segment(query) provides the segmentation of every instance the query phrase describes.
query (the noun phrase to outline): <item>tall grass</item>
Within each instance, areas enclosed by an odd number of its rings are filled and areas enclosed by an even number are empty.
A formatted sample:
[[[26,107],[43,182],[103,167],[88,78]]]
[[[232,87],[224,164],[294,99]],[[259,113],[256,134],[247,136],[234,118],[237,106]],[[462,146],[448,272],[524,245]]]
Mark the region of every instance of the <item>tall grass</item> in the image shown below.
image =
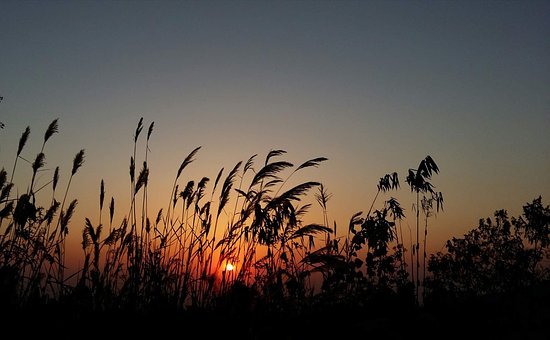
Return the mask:
[[[200,155],[201,147],[191,148],[176,170],[166,205],[157,211],[150,211],[148,192],[152,171],[149,164],[149,144],[153,134],[154,123],[143,135],[144,121],[139,119],[129,157],[129,200],[116,201],[104,179],[99,182],[98,213],[90,212],[82,222],[73,219],[79,201],[71,197],[71,186],[84,162],[84,150],[79,150],[63,178],[63,166],[58,166],[51,172],[45,168],[47,142],[58,132],[58,121],[54,120],[47,129],[40,149],[33,162],[18,163],[25,155],[30,128],[26,128],[19,141],[10,173],[0,169],[0,311],[16,315],[7,321],[19,318],[18,310],[32,311],[47,321],[55,320],[64,326],[74,320],[91,330],[103,322],[124,324],[119,315],[135,316],[145,312],[144,323],[154,323],[155,332],[169,328],[165,312],[183,311],[169,315],[188,315],[191,323],[197,320],[210,327],[213,323],[232,319],[252,337],[266,334],[248,327],[258,319],[270,331],[281,326],[283,330],[272,337],[332,336],[349,326],[353,335],[366,331],[376,337],[380,321],[387,320],[392,329],[403,328],[403,338],[429,329],[415,327],[419,319],[409,312],[427,300],[434,306],[451,306],[438,311],[437,320],[455,319],[445,314],[466,301],[457,298],[516,292],[520,288],[548,283],[548,268],[543,266],[550,242],[550,208],[543,205],[540,197],[524,207],[524,215],[509,220],[505,211],[498,212],[494,223],[489,219],[480,221],[480,228],[447,243],[447,254],[432,255],[426,269],[428,234],[432,217],[442,208],[443,197],[430,182],[440,169],[429,155],[406,178],[414,197],[409,247],[405,247],[402,224],[409,225],[400,202],[391,195],[400,188],[399,175],[393,172],[379,178],[373,200],[365,205],[365,211],[352,214],[347,228],[338,229],[336,221],[331,221],[329,205],[332,195],[322,183],[315,181],[295,182],[293,175],[320,166],[327,158],[316,157],[296,165],[286,160],[286,150],[270,150],[265,156],[254,155],[228,168],[218,170],[213,181],[207,176],[189,177],[187,171]],[[69,268],[65,256],[69,233],[81,228],[82,265]],[[22,163],[32,170],[28,183],[17,186],[11,182]],[[289,325],[280,321],[299,323],[306,332],[288,334]],[[53,328],[48,322],[43,329],[28,318],[20,318],[25,324],[40,330]],[[312,217],[310,212],[316,200],[322,213]],[[344,324],[334,320],[339,316],[345,316]],[[43,172],[50,178],[43,184]],[[324,325],[316,330],[314,321]],[[133,329],[125,327],[125,336]],[[434,275],[427,278],[427,268]],[[420,242],[424,253],[420,259]],[[67,318],[74,311],[76,316]]]
[[[0,186],[1,190],[0,201],[3,206],[0,215],[0,267],[2,278],[2,292],[8,292],[8,303],[15,303],[24,304],[39,297],[48,295],[61,297],[67,289],[66,280],[64,276],[65,264],[65,238],[68,233],[69,224],[77,205],[77,200],[71,201],[68,207],[64,209],[72,179],[84,162],[84,150],[79,151],[73,161],[73,165],[61,204],[56,198],[56,190],[59,180],[59,166],[55,170],[51,180],[35,190],[35,181],[38,172],[43,171],[46,157],[44,151],[46,143],[58,130],[57,118],[47,127],[41,149],[31,166],[32,170],[32,177],[25,193],[18,195],[12,195],[13,180],[17,166],[17,161],[22,158],[22,153],[30,135],[30,127],[26,128],[19,141],[10,181],[6,181],[7,173],[3,168],[0,172]],[[36,194],[51,185],[52,197],[49,206],[43,207],[38,205]]]
[[[416,169],[409,169],[406,181],[409,184],[411,191],[415,193],[416,202],[413,206],[413,209],[416,213],[416,241],[413,247],[413,251],[416,255],[415,270],[415,274],[416,280],[413,279],[415,287],[416,304],[419,304],[421,300],[419,293],[420,287],[424,288],[426,276],[426,260],[427,256],[426,249],[428,230],[428,218],[432,216],[433,208],[433,202],[436,202],[436,212],[443,208],[443,197],[441,192],[436,192],[434,186],[430,181],[433,175],[439,173],[439,168],[433,159],[428,156],[421,161]],[[421,265],[420,256],[420,213],[421,209],[424,213],[425,222],[423,248],[422,272],[423,280],[420,282],[420,269]]]
[[[54,120],[46,131],[41,149],[32,165],[33,174],[28,191],[18,197],[11,195],[13,174],[30,134],[30,128],[26,129],[20,140],[9,182],[6,170],[0,172],[2,235],[0,242],[0,264],[5,292],[11,290],[13,303],[22,306],[30,302],[73,297],[89,301],[95,310],[119,309],[146,310],[153,308],[213,308],[239,287],[249,290],[270,308],[281,309],[292,301],[304,302],[316,295],[314,276],[321,274],[323,295],[339,298],[355,296],[360,292],[397,291],[408,284],[403,235],[398,226],[405,216],[397,200],[391,197],[379,204],[377,199],[387,192],[400,189],[397,172],[380,177],[375,196],[366,215],[357,212],[351,219],[346,236],[337,234],[337,223],[329,221],[328,202],[332,196],[321,182],[309,181],[298,183],[292,179],[296,173],[320,166],[328,158],[316,157],[296,165],[284,159],[286,150],[270,150],[260,163],[258,155],[252,155],[245,161],[238,161],[227,173],[221,168],[212,182],[209,177],[187,178],[186,171],[195,161],[202,147],[191,148],[175,173],[166,205],[155,213],[150,212],[148,195],[150,172],[148,157],[154,122],[150,123],[146,136],[142,135],[144,123],[141,117],[135,129],[129,167],[130,206],[121,209],[113,195],[108,205],[108,219],[104,218],[107,185],[103,179],[99,184],[99,210],[95,217],[87,216],[83,222],[81,249],[83,258],[81,267],[68,269],[65,263],[67,236],[78,201],[74,199],[68,203],[71,183],[84,162],[84,150],[77,152],[60,201],[57,194],[61,168],[56,168],[50,181],[35,191],[36,173],[45,166],[45,144],[58,130],[58,120]],[[312,204],[306,199],[312,193],[322,211],[318,224],[304,222]],[[52,194],[47,208],[42,207],[35,194],[49,186]]]

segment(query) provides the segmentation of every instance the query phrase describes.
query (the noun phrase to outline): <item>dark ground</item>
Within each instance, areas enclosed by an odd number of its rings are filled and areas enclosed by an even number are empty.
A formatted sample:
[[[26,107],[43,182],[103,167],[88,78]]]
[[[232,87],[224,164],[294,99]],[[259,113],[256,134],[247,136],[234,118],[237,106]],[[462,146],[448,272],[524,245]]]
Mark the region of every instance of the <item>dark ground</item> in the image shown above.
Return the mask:
[[[352,306],[340,305],[295,312],[242,312],[229,308],[219,311],[163,311],[144,313],[117,311],[91,312],[60,305],[47,305],[25,310],[4,310],[0,320],[4,335],[21,334],[24,339],[106,339],[110,338],[127,339],[209,339],[213,338],[264,339],[408,339],[550,339],[550,290],[527,292],[500,299],[490,298],[458,303],[433,305],[423,308],[383,310],[377,313],[374,309],[360,309]]]

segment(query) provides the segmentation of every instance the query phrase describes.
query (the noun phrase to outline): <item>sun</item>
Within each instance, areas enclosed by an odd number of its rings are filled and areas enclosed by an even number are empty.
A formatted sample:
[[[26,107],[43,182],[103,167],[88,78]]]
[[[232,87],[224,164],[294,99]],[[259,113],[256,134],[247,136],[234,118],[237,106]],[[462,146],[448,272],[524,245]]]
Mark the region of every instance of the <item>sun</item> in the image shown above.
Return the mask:
[[[233,271],[235,267],[234,266],[233,264],[229,263],[227,263],[226,267],[226,271]]]

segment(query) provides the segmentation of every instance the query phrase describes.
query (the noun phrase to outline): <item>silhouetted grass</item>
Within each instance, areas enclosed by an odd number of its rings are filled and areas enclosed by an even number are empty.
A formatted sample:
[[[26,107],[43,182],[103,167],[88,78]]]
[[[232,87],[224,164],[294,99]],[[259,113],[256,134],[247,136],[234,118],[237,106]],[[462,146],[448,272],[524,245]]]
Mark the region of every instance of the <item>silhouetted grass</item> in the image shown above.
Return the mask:
[[[69,318],[75,327],[94,319],[96,324],[109,321],[142,320],[149,325],[176,319],[191,327],[206,328],[211,324],[229,324],[245,338],[290,338],[340,336],[355,334],[393,335],[398,338],[410,337],[418,322],[424,322],[424,336],[429,325],[438,331],[437,321],[454,328],[453,320],[437,313],[460,306],[466,310],[496,296],[529,296],[529,288],[547,285],[549,277],[544,261],[549,249],[550,209],[542,205],[541,197],[524,207],[524,215],[509,222],[505,212],[498,213],[495,225],[489,220],[462,239],[454,239],[447,244],[447,253],[432,255],[426,268],[426,251],[429,218],[442,207],[443,199],[429,180],[440,170],[429,155],[405,178],[416,198],[415,211],[416,239],[408,262],[401,224],[406,218],[404,210],[393,196],[379,202],[388,192],[401,189],[398,174],[394,172],[380,178],[375,196],[366,214],[359,212],[353,215],[345,232],[337,233],[337,223],[329,219],[327,207],[332,196],[321,182],[311,181],[290,185],[294,173],[319,166],[328,158],[316,157],[297,166],[285,160],[286,150],[271,150],[260,163],[258,154],[236,163],[228,172],[221,168],[213,182],[207,176],[185,180],[185,172],[199,154],[201,147],[192,148],[176,171],[166,206],[154,213],[149,211],[148,195],[149,171],[148,156],[154,123],[149,124],[144,149],[139,153],[138,144],[144,126],[142,117],[135,130],[129,168],[130,194],[129,207],[119,207],[112,196],[108,205],[108,220],[104,213],[106,188],[103,179],[99,184],[99,213],[85,218],[81,246],[83,260],[80,268],[67,268],[65,257],[68,233],[75,230],[72,220],[78,201],[69,197],[71,183],[84,163],[84,149],[74,157],[65,189],[60,200],[57,191],[61,169],[57,166],[49,182],[38,187],[35,176],[44,168],[46,143],[58,130],[57,118],[47,128],[40,151],[31,165],[32,177],[26,190],[14,195],[14,173],[30,135],[29,126],[21,135],[11,173],[0,170],[0,301],[2,310],[12,315],[11,319],[30,318],[52,323],[51,330],[60,324],[51,318]],[[318,223],[304,223],[305,217],[311,207],[305,200],[312,192],[322,211]],[[424,224],[423,261],[419,257],[421,210]],[[541,325],[548,317],[548,309],[534,307]],[[47,202],[39,202],[36,194],[43,190],[52,190]],[[128,212],[115,218],[115,209]],[[524,308],[512,302],[506,308]],[[549,295],[539,294],[536,298],[544,300]],[[321,285],[319,290],[314,289],[316,279]],[[132,331],[140,332],[149,328],[143,327]]]

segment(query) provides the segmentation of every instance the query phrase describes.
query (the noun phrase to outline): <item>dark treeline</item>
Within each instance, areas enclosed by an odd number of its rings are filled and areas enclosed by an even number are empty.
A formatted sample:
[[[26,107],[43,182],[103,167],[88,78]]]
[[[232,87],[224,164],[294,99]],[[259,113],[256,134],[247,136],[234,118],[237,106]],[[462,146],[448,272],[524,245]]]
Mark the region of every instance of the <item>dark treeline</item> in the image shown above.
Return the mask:
[[[70,188],[85,160],[84,149],[77,153],[67,174],[57,166],[46,183],[37,180],[37,174],[44,171],[47,141],[59,131],[57,119],[45,131],[40,151],[32,162],[19,164],[30,134],[30,126],[21,135],[13,164],[4,166],[0,172],[0,307],[5,325],[27,325],[26,331],[66,338],[77,336],[138,336],[201,332],[205,337],[222,336],[266,339],[327,338],[349,335],[382,336],[391,338],[484,336],[491,338],[534,338],[543,335],[550,318],[549,246],[550,242],[550,210],[539,197],[525,204],[522,215],[512,218],[502,209],[463,236],[447,241],[445,252],[427,255],[427,243],[431,216],[443,210],[443,196],[431,182],[440,169],[429,155],[408,171],[405,181],[414,199],[413,216],[406,216],[399,202],[388,194],[402,188],[397,172],[381,176],[373,201],[366,204],[367,211],[354,214],[343,230],[330,220],[327,208],[331,195],[323,184],[313,181],[294,184],[294,173],[317,167],[327,159],[319,156],[296,165],[284,160],[285,150],[272,150],[264,157],[254,156],[227,169],[220,169],[213,181],[208,177],[184,181],[185,169],[193,162],[201,147],[194,148],[178,167],[165,207],[152,214],[148,206],[149,143],[155,124],[151,123],[145,133],[142,118],[136,127],[129,167],[130,203],[121,219],[114,196],[105,196],[108,191],[103,180],[98,186],[99,213],[82,221],[71,220],[79,202],[71,197]],[[67,233],[81,231],[82,267],[66,268]],[[304,201],[310,195],[322,209],[321,223],[303,223],[311,205]],[[23,186],[13,184],[14,175],[20,166],[31,166],[33,176]],[[412,218],[413,231],[404,233],[402,225],[406,218]]]

